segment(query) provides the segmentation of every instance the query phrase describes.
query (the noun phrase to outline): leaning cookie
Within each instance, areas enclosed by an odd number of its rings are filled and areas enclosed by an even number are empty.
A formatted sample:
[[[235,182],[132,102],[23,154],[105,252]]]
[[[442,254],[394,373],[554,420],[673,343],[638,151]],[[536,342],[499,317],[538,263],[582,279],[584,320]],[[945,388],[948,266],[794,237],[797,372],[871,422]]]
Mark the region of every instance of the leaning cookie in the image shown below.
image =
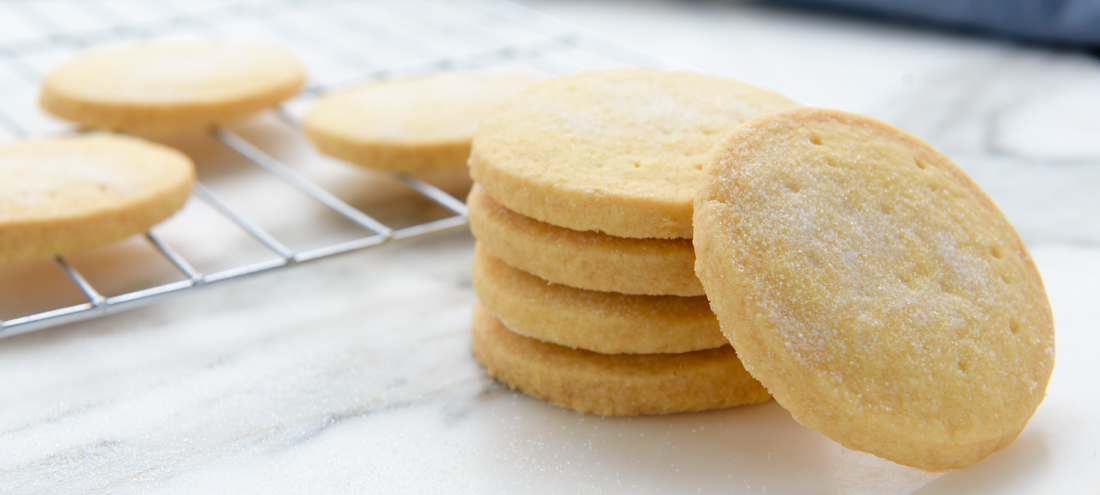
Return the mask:
[[[798,106],[786,97],[732,80],[688,72],[667,72],[644,69],[622,69],[573,75],[538,85],[505,101],[482,120],[474,140],[470,158],[470,173],[490,197],[511,211],[553,225],[579,231],[598,231],[612,236],[634,238],[691,239],[692,201],[705,154],[727,130],[759,114]]]
[[[627,353],[634,354],[677,353],[716,348],[728,344],[705,297],[651,296],[592,291],[549,283],[533,275],[515,269],[486,253],[479,242],[475,249],[472,277],[475,290],[482,304],[514,331],[524,335],[564,346],[609,354]]]
[[[51,70],[43,82],[39,98],[41,106],[50,113],[86,127],[124,130],[142,133],[161,133],[204,129],[240,118],[276,104],[296,94],[304,82],[304,69],[298,60],[285,50],[270,45],[233,42],[154,42],[88,52]]]
[[[463,177],[470,186],[466,164],[470,151],[470,144],[480,119],[505,98],[544,79],[526,74],[487,74],[479,75],[441,74],[417,78],[378,82],[321,97],[309,111],[303,125],[307,137],[323,153],[372,169],[403,172],[431,181],[435,178],[446,179],[448,174]]]
[[[691,241],[686,239],[636,239],[616,237],[590,231],[584,232],[561,228],[520,215],[501,206],[475,185],[467,198],[468,214],[471,231],[488,253],[514,267],[555,283],[583,289],[628,294],[690,296],[704,296],[703,288],[694,272],[695,255]]]
[[[679,354],[627,355],[608,355],[572,349],[521,336],[510,331],[496,318],[475,303],[472,324],[472,342],[475,354],[491,376],[520,391],[570,409],[607,416],[663,414],[714,409],[763,402],[769,399],[768,391],[745,371],[732,348],[728,346],[715,349]]]
[[[694,213],[697,271],[724,330],[748,368],[798,421],[822,432],[843,445],[926,471],[965,468],[1013,442],[1041,402],[1054,365],[1054,333],[1050,309],[1039,273],[1013,228],[994,204],[957,166],[925,143],[889,125],[862,116],[820,109],[800,109],[760,117],[745,124],[716,146],[704,169]]]
[[[111,242],[141,232],[171,215],[182,206],[189,195],[194,178],[194,168],[189,158],[175,150],[138,139],[111,135],[90,135],[0,144],[0,262],[62,254]]]

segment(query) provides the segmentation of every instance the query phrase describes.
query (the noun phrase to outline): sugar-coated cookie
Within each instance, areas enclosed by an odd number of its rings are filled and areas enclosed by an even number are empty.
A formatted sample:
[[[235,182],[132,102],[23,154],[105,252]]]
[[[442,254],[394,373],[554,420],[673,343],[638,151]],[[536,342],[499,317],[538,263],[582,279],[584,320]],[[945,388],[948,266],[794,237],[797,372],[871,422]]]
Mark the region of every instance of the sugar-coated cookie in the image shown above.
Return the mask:
[[[713,409],[763,402],[769,399],[768,391],[745,371],[732,348],[728,346],[683,354],[609,355],[566,348],[513,333],[478,304],[474,305],[472,325],[472,343],[475,354],[491,376],[513,388],[571,409],[607,416],[662,414]]]
[[[1054,336],[1051,312],[1039,273],[1013,228],[992,201],[953,163],[924,142],[880,121],[844,112],[805,108],[759,117],[734,131],[716,147],[704,170],[694,213],[697,271],[724,330],[748,368],[797,420],[848,447],[931,472],[967,467],[1014,441],[1042,400],[1054,365]]]
[[[175,150],[134,138],[111,135],[88,135],[0,144],[0,262],[60,254],[103,244],[142,232],[172,214],[182,206],[189,195],[194,178],[194,168],[189,158]]]
[[[694,272],[695,255],[691,241],[686,239],[638,239],[615,237],[591,231],[576,231],[547,224],[508,210],[490,198],[475,184],[466,200],[471,231],[488,253],[514,267],[538,276],[548,281],[584,289],[631,294],[693,296],[704,295],[703,289]]]
[[[321,152],[370,168],[416,174],[428,172],[459,171],[466,175],[471,140],[480,119],[505,98],[543,79],[533,75],[521,74],[486,74],[480,75],[441,74],[431,76],[373,83],[321,97],[309,111],[304,122],[305,133]]]
[[[624,69],[575,74],[536,86],[507,100],[483,119],[475,136],[470,159],[470,173],[489,196],[513,212],[553,225],[579,231],[599,231],[612,236],[636,238],[692,238],[692,205],[696,184],[707,151],[729,128],[759,114],[797,106],[785,97],[732,80],[688,72],[668,72],[646,69]]]
[[[201,129],[243,117],[287,99],[298,92],[305,79],[303,66],[292,54],[280,48],[263,44],[232,42],[151,42],[88,52],[58,66],[47,75],[41,87],[40,103],[48,112],[87,127],[125,130],[146,133],[160,133]]]
[[[624,353],[644,354],[686,352],[720,347],[728,344],[705,297],[651,296],[592,291],[549,283],[538,277],[516,269],[488,255],[478,242],[475,252],[472,273],[474,288],[483,305],[515,332],[567,347],[584,349],[607,354]]]

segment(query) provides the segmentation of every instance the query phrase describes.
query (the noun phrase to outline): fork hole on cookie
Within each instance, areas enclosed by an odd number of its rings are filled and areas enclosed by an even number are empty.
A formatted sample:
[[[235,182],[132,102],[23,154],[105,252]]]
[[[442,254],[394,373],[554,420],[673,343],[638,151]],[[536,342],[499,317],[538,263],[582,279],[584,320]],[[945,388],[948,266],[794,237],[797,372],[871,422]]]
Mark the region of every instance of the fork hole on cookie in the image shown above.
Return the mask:
[[[822,145],[823,143],[821,136],[816,134],[812,134],[810,137],[810,142],[815,145]]]
[[[1009,325],[1009,329],[1012,334],[1018,334],[1020,329],[1019,321],[1015,318],[1010,318]]]
[[[968,364],[965,360],[960,360],[956,363],[960,371],[965,374],[967,372]]]

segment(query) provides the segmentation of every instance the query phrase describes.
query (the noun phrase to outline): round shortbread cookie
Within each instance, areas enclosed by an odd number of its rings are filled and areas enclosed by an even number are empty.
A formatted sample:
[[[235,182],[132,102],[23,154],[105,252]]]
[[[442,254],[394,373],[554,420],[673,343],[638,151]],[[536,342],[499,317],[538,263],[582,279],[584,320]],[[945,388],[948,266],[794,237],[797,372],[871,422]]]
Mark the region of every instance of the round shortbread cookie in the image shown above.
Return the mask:
[[[475,185],[467,199],[468,214],[471,231],[488,253],[514,267],[555,283],[590,290],[629,294],[695,296],[704,296],[703,288],[694,272],[695,255],[691,241],[684,239],[636,239],[616,237],[590,231],[584,232],[558,227],[512,212],[493,200]]]
[[[607,416],[663,414],[714,409],[763,402],[769,399],[768,391],[746,371],[731,346],[680,354],[610,355],[566,348],[513,333],[479,304],[475,304],[472,322],[472,343],[475,354],[491,376],[513,388],[570,409]]]
[[[831,110],[799,109],[753,119],[716,146],[705,169],[695,208],[697,271],[724,330],[749,369],[799,422],[820,431],[845,446],[930,472],[970,466],[1014,441],[1042,400],[1054,363],[1054,333],[1050,309],[1039,273],[1013,228],[992,201],[953,163],[919,139],[871,118]]]
[[[607,354],[629,353],[633,354],[676,353],[715,348],[728,344],[705,297],[651,296],[592,291],[549,283],[538,277],[516,269],[487,254],[479,241],[475,249],[472,276],[475,291],[484,306],[515,332],[567,347],[584,349]]]
[[[189,195],[194,178],[194,168],[189,158],[175,150],[134,138],[111,135],[88,135],[0,144],[0,241],[0,262],[60,254],[104,244],[141,232],[169,216],[181,207]]]
[[[692,238],[692,205],[696,184],[707,151],[729,128],[759,114],[797,106],[785,97],[731,80],[687,72],[667,72],[645,69],[625,69],[572,75],[536,86],[507,100],[483,119],[475,136],[470,159],[470,173],[490,197],[512,211],[550,224],[579,231],[599,231],[613,236],[635,238]]]
[[[417,174],[428,172],[457,171],[468,177],[467,162],[474,133],[481,118],[504,99],[543,79],[533,75],[519,74],[492,74],[478,75],[441,74],[432,76],[374,83],[321,97],[311,109],[304,120],[304,132],[321,152],[368,168]]]
[[[158,133],[201,129],[249,115],[295,95],[304,82],[304,70],[296,58],[286,50],[262,44],[231,42],[156,42],[106,49],[87,53],[60,65],[48,74],[42,85],[39,104],[48,112],[88,127]]]

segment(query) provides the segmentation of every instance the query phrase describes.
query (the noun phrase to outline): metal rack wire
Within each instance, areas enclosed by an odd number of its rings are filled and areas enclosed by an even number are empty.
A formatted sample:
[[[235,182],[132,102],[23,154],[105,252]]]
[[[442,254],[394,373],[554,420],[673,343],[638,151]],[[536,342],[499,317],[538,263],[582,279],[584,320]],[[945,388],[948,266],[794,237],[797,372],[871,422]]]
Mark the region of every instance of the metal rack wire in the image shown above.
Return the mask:
[[[312,99],[331,90],[373,80],[454,71],[475,71],[506,67],[522,67],[554,75],[599,68],[628,65],[671,67],[676,65],[603,40],[517,4],[501,0],[469,0],[394,2],[343,0],[254,0],[238,2],[165,0],[146,2],[139,0],[0,0],[0,138],[25,138],[73,132],[67,124],[49,118],[35,107],[36,88],[46,69],[80,51],[104,45],[164,37],[245,38],[270,40],[298,52],[310,71],[310,81],[301,95],[274,111],[277,116],[295,130],[299,120],[293,108],[304,108]],[[239,157],[364,230],[362,236],[296,252],[200,181],[195,185],[192,196],[220,214],[273,254],[273,258],[203,273],[152,230],[144,234],[149,245],[183,277],[105,297],[64,255],[51,260],[87,300],[0,321],[0,338],[125,310],[156,298],[340,254],[462,229],[467,225],[465,204],[434,186],[403,174],[394,174],[394,178],[449,212],[448,216],[398,228],[387,225],[324,189],[230,128],[213,129],[213,137]]]

